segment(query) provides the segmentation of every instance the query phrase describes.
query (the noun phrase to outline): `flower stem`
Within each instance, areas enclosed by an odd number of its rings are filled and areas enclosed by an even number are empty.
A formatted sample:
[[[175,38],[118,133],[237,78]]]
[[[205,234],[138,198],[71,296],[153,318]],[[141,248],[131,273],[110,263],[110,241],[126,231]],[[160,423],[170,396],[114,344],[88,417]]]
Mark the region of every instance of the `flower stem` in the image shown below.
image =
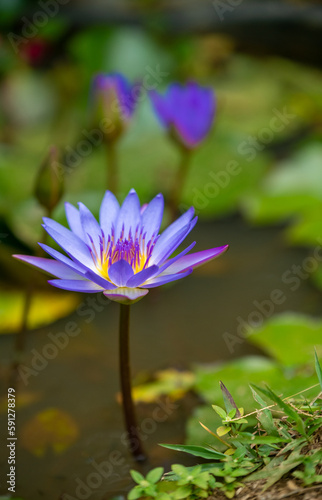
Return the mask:
[[[110,140],[106,142],[107,156],[107,189],[111,191],[116,194],[118,189],[118,176],[116,148],[116,140]]]
[[[123,408],[123,412],[127,431],[130,450],[134,458],[138,462],[146,461],[146,457],[142,445],[137,425],[131,390],[131,377],[129,355],[129,327],[130,305],[120,304],[119,342],[120,366],[120,375],[122,398]]]
[[[177,171],[172,193],[170,197],[169,203],[172,219],[173,220],[176,218],[179,206],[180,201],[182,196],[184,186],[186,179],[188,173],[191,155],[191,150],[181,147],[181,158],[178,170]]]

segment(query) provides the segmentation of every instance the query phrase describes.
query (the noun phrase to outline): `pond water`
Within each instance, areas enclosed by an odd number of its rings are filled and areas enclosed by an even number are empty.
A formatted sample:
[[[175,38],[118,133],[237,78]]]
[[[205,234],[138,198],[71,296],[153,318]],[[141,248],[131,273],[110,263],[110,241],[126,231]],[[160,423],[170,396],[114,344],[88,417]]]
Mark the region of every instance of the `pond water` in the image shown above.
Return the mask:
[[[124,495],[132,484],[129,478],[129,469],[135,467],[125,447],[121,410],[116,397],[119,390],[117,344],[118,304],[83,295],[81,311],[50,326],[28,334],[24,365],[30,368],[36,353],[43,353],[50,341],[50,335],[64,332],[69,322],[75,322],[74,333],[67,346],[42,365],[39,360],[35,371],[19,383],[17,389],[21,397],[21,407],[17,409],[17,435],[16,494],[26,500],[108,499],[118,494]],[[302,280],[295,292],[282,276],[295,265],[301,265],[307,254],[305,249],[287,248],[284,243],[281,228],[250,228],[237,216],[220,221],[199,223],[192,234],[197,241],[196,251],[229,243],[231,248],[224,256],[195,271],[193,275],[166,288],[152,290],[147,297],[132,308],[131,325],[131,350],[133,376],[169,367],[186,370],[194,363],[213,363],[260,351],[245,341],[229,349],[223,335],[226,331],[236,336],[238,326],[243,321],[260,320],[261,311],[253,302],[261,303],[269,298],[273,290],[280,289],[285,297],[283,303],[274,307],[273,313],[289,310],[322,315],[321,295],[310,285],[309,280]],[[192,395],[173,403],[166,398],[152,404],[139,404],[137,411],[145,446],[150,461],[138,468],[144,472],[155,465],[169,468],[171,463],[180,462],[192,465],[193,460],[187,456],[168,451],[157,445],[163,442],[183,443],[185,422],[198,400]],[[65,450],[55,449],[47,443],[52,437],[44,438],[38,431],[39,421],[33,420],[38,413],[47,410],[59,428],[60,416],[50,409],[58,409],[67,418],[75,441]],[[13,336],[1,336],[1,395],[7,392],[9,367],[13,353]],[[0,493],[6,494],[7,450],[2,448]],[[7,414],[1,411],[1,429],[6,429]]]

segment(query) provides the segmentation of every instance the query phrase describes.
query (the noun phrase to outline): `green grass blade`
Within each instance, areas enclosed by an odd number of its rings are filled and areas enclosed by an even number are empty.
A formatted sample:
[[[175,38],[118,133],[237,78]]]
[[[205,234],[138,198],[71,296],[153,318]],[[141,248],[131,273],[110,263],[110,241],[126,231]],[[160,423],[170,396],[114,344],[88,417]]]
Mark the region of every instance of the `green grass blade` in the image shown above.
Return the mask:
[[[274,423],[273,417],[271,411],[268,409],[266,409],[261,412],[257,414],[257,417],[267,434],[273,436],[279,436],[278,431],[275,426]],[[267,404],[255,390],[252,386],[251,384],[250,386],[251,390],[254,398],[256,402],[258,402],[262,408],[268,407],[267,406]]]
[[[161,444],[161,446],[175,451],[179,451],[191,454],[200,457],[213,460],[220,460],[228,457],[224,454],[216,451],[206,447],[194,445],[181,445],[165,444]]]
[[[314,350],[315,354],[315,367],[319,382],[321,387],[321,392],[322,390],[322,370],[320,365],[319,362],[316,350]]]
[[[268,397],[278,405],[285,413],[288,416],[296,423],[297,430],[303,435],[306,436],[306,432],[305,428],[304,423],[299,414],[289,405],[285,402],[278,396],[268,387],[265,389],[255,386],[257,390],[258,390],[262,393]]]

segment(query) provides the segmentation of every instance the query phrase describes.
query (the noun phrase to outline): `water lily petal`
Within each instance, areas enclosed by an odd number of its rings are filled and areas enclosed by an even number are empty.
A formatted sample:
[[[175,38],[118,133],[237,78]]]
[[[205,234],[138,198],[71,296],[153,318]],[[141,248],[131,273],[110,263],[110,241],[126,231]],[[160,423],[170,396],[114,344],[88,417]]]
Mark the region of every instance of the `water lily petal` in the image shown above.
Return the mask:
[[[191,220],[194,214],[194,208],[192,207],[182,215],[166,229],[162,233],[157,242],[153,250],[153,254],[150,263],[155,264],[159,254],[168,243],[175,234],[179,232],[182,228],[187,226]]]
[[[182,272],[189,268],[194,268],[199,266],[217,257],[223,253],[228,250],[228,245],[202,251],[196,253],[183,256],[174,263],[169,266],[166,271],[166,274]]]
[[[174,83],[168,86],[167,92],[163,96],[154,91],[150,91],[150,98],[155,112],[162,125],[168,129],[173,128],[181,142],[188,148],[195,148],[206,137],[210,130],[214,119],[216,105],[214,92],[212,88],[208,87],[204,87],[194,82],[190,82],[185,85]]]
[[[158,246],[159,240],[156,244],[151,257],[150,264],[161,265],[178,247],[193,228],[198,220],[196,216],[190,223],[185,226],[179,231],[173,235],[169,238],[164,240],[161,245]]]
[[[125,199],[122,205],[118,214],[116,225],[116,238],[117,240],[120,236],[124,227],[124,233],[126,238],[128,235],[131,229],[132,238],[135,234],[136,230],[141,224],[140,209],[140,202],[137,194],[135,190],[131,189],[129,193]]]
[[[148,292],[148,290],[139,288],[134,288],[120,287],[110,291],[103,291],[104,295],[110,299],[110,300],[125,304],[130,304],[136,302],[145,296]]]
[[[72,232],[63,226],[56,222],[48,218],[44,218],[45,223],[43,226],[47,232],[61,247],[73,260],[75,259],[91,269],[95,268],[93,261],[90,251],[87,245],[77,236]]]
[[[158,194],[147,206],[144,210],[141,216],[142,221],[142,225],[146,234],[145,240],[149,241],[153,234],[156,235],[158,234],[161,224],[163,215],[164,205],[164,200],[162,194]]]
[[[177,255],[174,257],[165,262],[160,269],[160,271],[159,275],[162,275],[167,268],[173,264],[178,260],[185,255],[195,246],[196,242],[194,242]]]
[[[84,240],[85,235],[84,234],[83,228],[80,219],[80,215],[78,209],[69,203],[67,201],[65,204],[65,210],[67,219],[69,226],[73,233],[75,233],[80,239]]]
[[[108,271],[109,277],[112,282],[119,287],[124,287],[130,278],[133,276],[134,272],[130,264],[124,260],[120,260],[111,265]]]
[[[55,259],[63,263],[67,266],[74,270],[76,272],[82,275],[84,274],[87,269],[86,267],[79,263],[77,263],[67,257],[54,249],[50,247],[45,244],[39,243],[39,246],[47,253]]]
[[[85,273],[85,277],[100,286],[107,290],[113,289],[117,286],[113,284],[103,277],[92,271],[88,270]]]
[[[127,281],[126,286],[129,287],[137,287],[145,283],[145,281],[152,277],[153,275],[157,274],[159,270],[158,266],[154,265],[143,270],[136,274],[135,274]]]
[[[84,278],[67,266],[61,262],[51,259],[40,257],[31,256],[23,255],[13,255],[13,257],[28,264],[36,267],[58,278],[73,279],[80,280]]]
[[[79,207],[80,219],[87,242],[91,249],[92,246],[92,241],[95,246],[96,251],[99,255],[100,251],[100,245],[102,234],[100,226],[95,218],[89,209],[82,203],[78,203]]]
[[[99,218],[100,216],[100,225],[103,231],[106,239],[112,230],[112,226],[116,227],[115,226],[116,221],[118,213],[120,209],[119,203],[114,195],[111,191],[106,191],[103,200],[101,204]]]
[[[171,119],[171,111],[169,108],[168,102],[167,102],[166,98],[156,92],[157,91],[152,90],[149,92],[149,96],[153,107],[160,122],[162,126],[167,127],[169,126]]]
[[[57,279],[53,280],[49,280],[48,283],[58,288],[72,291],[90,293],[94,293],[103,292],[104,288],[91,281],[83,280],[74,280]]]
[[[186,115],[185,119],[180,125],[181,132],[191,147],[197,146],[207,135],[213,123],[215,111],[215,96],[213,90],[210,88],[205,88],[201,87],[195,83],[192,82],[187,85],[187,103],[186,108],[188,111],[188,116]]]
[[[192,269],[188,269],[187,271],[181,273],[168,275],[160,276],[153,278],[152,277],[150,281],[149,279],[144,285],[145,288],[153,288],[174,281],[181,279],[191,274],[192,273]]]

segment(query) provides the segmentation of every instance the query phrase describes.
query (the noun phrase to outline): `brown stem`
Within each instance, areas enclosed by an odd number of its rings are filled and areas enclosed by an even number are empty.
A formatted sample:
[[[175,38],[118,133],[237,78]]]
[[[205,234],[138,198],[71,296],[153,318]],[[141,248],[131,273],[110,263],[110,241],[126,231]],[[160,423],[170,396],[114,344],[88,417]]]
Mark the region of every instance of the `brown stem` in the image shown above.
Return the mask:
[[[129,448],[134,458],[138,463],[146,460],[146,457],[142,445],[137,425],[134,406],[132,398],[131,385],[131,376],[129,356],[129,327],[130,305],[120,304],[120,315],[119,332],[120,376],[122,397],[123,411],[126,428],[128,435]]]

